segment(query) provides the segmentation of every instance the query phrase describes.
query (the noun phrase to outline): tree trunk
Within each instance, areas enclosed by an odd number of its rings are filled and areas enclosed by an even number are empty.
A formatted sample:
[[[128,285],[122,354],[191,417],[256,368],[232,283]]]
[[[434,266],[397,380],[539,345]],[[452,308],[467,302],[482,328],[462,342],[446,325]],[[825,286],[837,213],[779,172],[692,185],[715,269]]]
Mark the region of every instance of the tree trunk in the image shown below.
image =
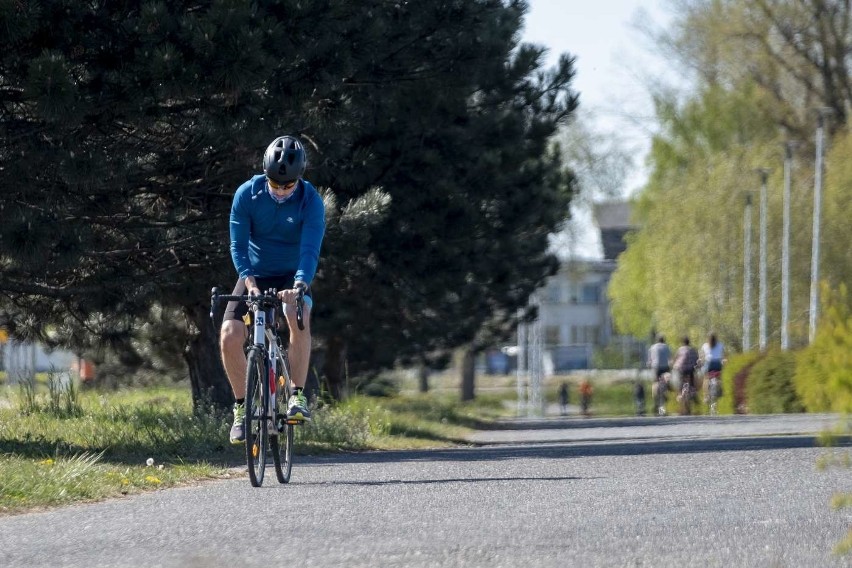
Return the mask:
[[[218,338],[218,331],[221,317],[219,317],[216,325],[211,321],[207,308],[201,304],[184,308],[185,315],[198,331],[191,336],[183,356],[188,366],[194,409],[198,412],[208,412],[211,405],[219,412],[227,412],[234,403],[233,393],[222,364]]]
[[[463,359],[462,364],[461,397],[461,401],[469,401],[475,398],[474,386],[475,384],[475,351],[471,348],[466,348]]]
[[[338,336],[333,336],[328,339],[326,346],[323,370],[329,392],[334,400],[342,400],[348,394],[346,391],[346,345],[344,339]]]
[[[429,390],[428,378],[429,376],[429,368],[425,364],[421,364],[418,369],[419,387],[419,392],[423,393],[427,393]]]

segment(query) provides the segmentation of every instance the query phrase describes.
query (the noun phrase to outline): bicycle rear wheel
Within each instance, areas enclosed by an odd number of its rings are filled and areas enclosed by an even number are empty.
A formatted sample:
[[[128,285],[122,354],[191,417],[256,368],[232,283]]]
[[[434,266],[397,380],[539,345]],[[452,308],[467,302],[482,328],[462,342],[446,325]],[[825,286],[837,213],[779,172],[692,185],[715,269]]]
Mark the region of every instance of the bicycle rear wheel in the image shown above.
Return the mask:
[[[246,418],[245,433],[246,456],[249,475],[252,486],[260,487],[263,481],[265,470],[268,439],[267,416],[266,410],[268,397],[268,391],[265,368],[265,359],[259,350],[252,348],[249,353],[247,360],[247,376],[246,380],[247,388],[245,403]]]
[[[287,423],[286,416],[287,403],[292,392],[289,376],[289,369],[286,358],[279,358],[278,365],[281,370],[281,374],[278,378],[275,417],[278,435],[270,437],[270,447],[278,481],[283,484],[289,482],[292,468],[292,455],[294,443],[294,426]]]

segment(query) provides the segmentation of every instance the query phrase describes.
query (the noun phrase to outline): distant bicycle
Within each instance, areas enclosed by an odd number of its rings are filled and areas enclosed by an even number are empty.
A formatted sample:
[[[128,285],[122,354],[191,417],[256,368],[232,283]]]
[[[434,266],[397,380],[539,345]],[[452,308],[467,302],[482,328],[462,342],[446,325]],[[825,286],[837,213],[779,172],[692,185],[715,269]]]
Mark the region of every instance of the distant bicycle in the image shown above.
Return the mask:
[[[667,412],[666,410],[667,394],[669,387],[669,383],[670,373],[662,373],[653,384],[652,389],[652,393],[654,401],[656,413],[660,416],[665,416]]]
[[[692,404],[695,397],[694,389],[688,381],[684,381],[676,400],[680,403],[680,415],[690,415],[692,410]]]
[[[718,414],[718,400],[722,395],[721,375],[720,371],[715,370],[707,372],[707,383],[705,393],[705,402],[708,406],[710,415],[714,416]]]
[[[269,290],[259,295],[220,295],[217,288],[213,288],[211,300],[211,319],[215,306],[222,302],[241,301],[248,303],[253,324],[253,341],[248,348],[247,357],[245,413],[245,443],[247,464],[251,485],[259,488],[263,483],[268,453],[272,456],[277,478],[280,483],[288,483],[291,475],[294,438],[294,427],[302,422],[287,419],[285,406],[292,392],[288,357],[277,331],[277,319],[281,306],[275,289]],[[304,329],[303,312],[304,300],[301,294],[297,299],[297,324],[300,329]]]

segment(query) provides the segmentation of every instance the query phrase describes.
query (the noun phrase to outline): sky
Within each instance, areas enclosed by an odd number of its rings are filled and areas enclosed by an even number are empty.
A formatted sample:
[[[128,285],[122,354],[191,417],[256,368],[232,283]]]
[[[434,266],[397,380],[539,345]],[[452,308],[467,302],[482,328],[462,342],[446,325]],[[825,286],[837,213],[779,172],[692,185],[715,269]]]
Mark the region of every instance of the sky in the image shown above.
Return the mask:
[[[625,183],[624,196],[629,196],[642,186],[647,176],[644,159],[649,148],[654,125],[648,81],[674,81],[673,73],[653,51],[649,41],[636,27],[637,20],[644,19],[657,27],[664,26],[669,19],[666,0],[529,0],[530,9],[525,20],[523,41],[548,47],[548,66],[554,65],[560,54],[567,53],[576,57],[574,87],[581,97],[578,112],[589,119],[594,132],[617,137],[631,150],[635,158],[636,167]],[[588,211],[574,210],[580,230],[574,254],[597,259],[601,254],[599,242]]]

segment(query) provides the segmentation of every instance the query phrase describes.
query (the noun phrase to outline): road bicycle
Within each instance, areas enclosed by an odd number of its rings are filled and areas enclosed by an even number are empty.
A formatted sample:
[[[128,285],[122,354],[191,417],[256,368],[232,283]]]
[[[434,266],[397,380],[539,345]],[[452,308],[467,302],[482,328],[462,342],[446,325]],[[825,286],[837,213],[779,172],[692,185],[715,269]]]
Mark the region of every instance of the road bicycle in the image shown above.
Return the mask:
[[[291,380],[287,350],[283,348],[277,324],[281,303],[274,288],[258,295],[223,295],[218,293],[218,287],[211,290],[211,319],[215,308],[219,303],[232,301],[247,302],[254,332],[247,349],[245,416],[244,430],[247,466],[252,487],[260,487],[263,482],[268,456],[271,455],[279,483],[288,483],[291,476],[294,439],[294,427],[302,422],[286,419],[286,405],[292,393],[293,385]],[[297,295],[296,312],[298,329],[304,329],[303,311],[304,303],[303,290]]]
[[[705,397],[705,401],[708,406],[710,415],[714,416],[718,414],[718,400],[722,394],[720,371],[713,370],[707,372],[707,381]]]
[[[658,416],[665,416],[667,412],[666,410],[667,394],[669,387],[668,373],[663,373],[657,378],[652,386],[652,395],[654,400],[655,410]]]
[[[680,392],[677,397],[677,401],[680,403],[680,415],[690,415],[692,410],[692,404],[695,394],[693,387],[688,381],[684,380]]]

